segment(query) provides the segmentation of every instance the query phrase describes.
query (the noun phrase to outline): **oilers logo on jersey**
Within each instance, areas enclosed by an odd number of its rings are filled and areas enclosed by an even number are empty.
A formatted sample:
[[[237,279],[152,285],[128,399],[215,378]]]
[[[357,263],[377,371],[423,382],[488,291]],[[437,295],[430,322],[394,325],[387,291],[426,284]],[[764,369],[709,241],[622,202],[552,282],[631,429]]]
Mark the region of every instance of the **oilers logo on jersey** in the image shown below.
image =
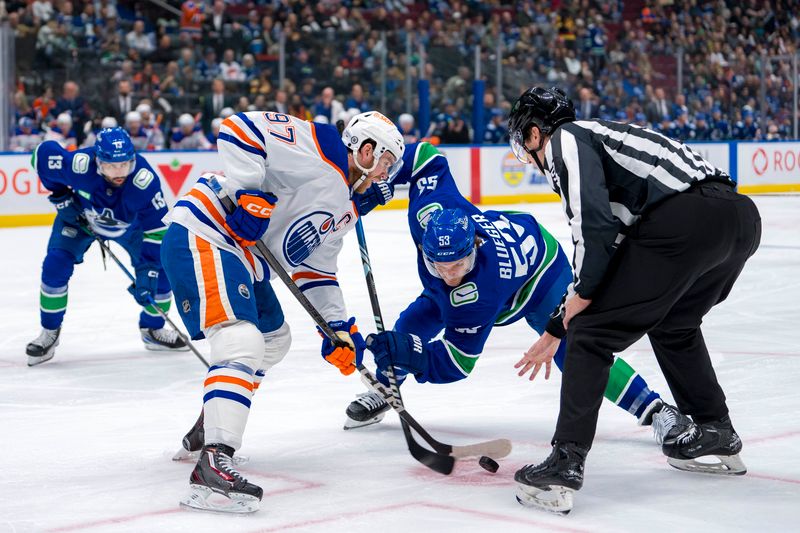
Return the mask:
[[[323,242],[334,226],[334,216],[330,213],[322,211],[316,211],[295,221],[286,232],[283,243],[283,251],[288,263],[294,267],[300,265]]]

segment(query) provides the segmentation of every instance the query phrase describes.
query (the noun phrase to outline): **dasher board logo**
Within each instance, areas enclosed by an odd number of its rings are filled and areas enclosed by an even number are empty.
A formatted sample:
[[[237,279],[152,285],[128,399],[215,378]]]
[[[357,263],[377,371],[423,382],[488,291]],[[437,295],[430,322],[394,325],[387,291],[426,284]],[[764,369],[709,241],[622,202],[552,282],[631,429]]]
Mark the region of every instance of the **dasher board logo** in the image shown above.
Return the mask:
[[[452,306],[455,307],[472,303],[479,299],[478,289],[474,282],[468,282],[453,289],[450,293],[450,301]]]
[[[282,248],[287,262],[294,267],[298,266],[309,257],[314,250],[321,245],[324,240],[334,227],[334,216],[329,212],[317,211],[299,218],[291,225],[285,235]]]
[[[511,151],[507,151],[501,162],[501,175],[504,181],[511,187],[516,187],[523,183],[531,185],[536,184],[546,184],[548,179],[537,169],[535,165],[527,165],[519,161]]]
[[[193,167],[193,163],[181,163],[178,159],[174,159],[168,164],[157,164],[157,167],[163,178],[174,195],[178,196],[183,186]]]

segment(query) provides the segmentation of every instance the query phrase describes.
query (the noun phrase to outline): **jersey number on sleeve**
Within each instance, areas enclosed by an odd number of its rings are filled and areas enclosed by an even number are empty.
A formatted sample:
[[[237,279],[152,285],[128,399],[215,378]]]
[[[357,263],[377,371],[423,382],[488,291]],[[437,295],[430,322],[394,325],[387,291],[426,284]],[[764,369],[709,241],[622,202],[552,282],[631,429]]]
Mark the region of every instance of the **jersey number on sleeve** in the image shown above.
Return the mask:
[[[292,118],[282,113],[270,112],[266,112],[264,115],[266,119],[270,124],[269,129],[269,134],[273,137],[287,144],[292,145],[296,144],[295,127],[290,125]]]

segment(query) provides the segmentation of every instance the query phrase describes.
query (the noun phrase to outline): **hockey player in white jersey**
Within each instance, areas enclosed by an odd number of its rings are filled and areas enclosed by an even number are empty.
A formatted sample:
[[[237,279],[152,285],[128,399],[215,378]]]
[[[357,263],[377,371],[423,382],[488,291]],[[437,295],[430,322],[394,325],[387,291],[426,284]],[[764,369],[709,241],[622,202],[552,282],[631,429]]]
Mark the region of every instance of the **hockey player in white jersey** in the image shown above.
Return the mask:
[[[385,116],[373,111],[354,116],[341,136],[334,126],[308,122],[276,112],[246,112],[230,116],[221,125],[218,148],[226,174],[204,174],[190,192],[178,201],[170,216],[171,224],[163,240],[162,258],[184,322],[193,339],[207,338],[211,346],[211,365],[204,384],[203,411],[192,440],[203,436],[200,457],[190,477],[190,496],[181,502],[194,508],[234,512],[255,512],[263,493],[261,488],[249,482],[232,466],[232,455],[241,445],[252,397],[267,370],[285,357],[291,343],[290,331],[269,281],[269,266],[251,246],[262,240],[337,334],[349,344],[349,348],[335,348],[327,338],[322,343],[322,356],[346,375],[353,373],[363,354],[364,342],[352,318],[348,318],[336,276],[337,260],[344,234],[355,225],[358,215],[354,202],[375,181],[389,178],[400,169],[404,147],[400,132]],[[225,194],[239,203],[234,213],[227,214],[219,198]]]

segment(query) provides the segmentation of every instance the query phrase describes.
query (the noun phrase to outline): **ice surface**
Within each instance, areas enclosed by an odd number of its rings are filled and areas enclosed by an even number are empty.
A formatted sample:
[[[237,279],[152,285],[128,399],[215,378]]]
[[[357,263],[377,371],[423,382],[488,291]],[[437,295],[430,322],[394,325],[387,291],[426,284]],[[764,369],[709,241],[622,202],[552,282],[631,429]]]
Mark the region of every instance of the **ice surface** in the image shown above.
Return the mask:
[[[458,464],[453,476],[443,477],[421,466],[407,453],[397,417],[390,413],[382,424],[361,430],[342,432],[345,407],[364,388],[355,376],[344,377],[319,357],[319,339],[310,320],[277,280],[275,284],[295,338],[288,357],[268,374],[256,396],[241,452],[251,458],[241,471],[265,490],[261,511],[251,516],[235,517],[179,509],[192,465],[169,460],[199,412],[204,369],[191,353],[171,354],[144,351],[137,327],[138,308],[125,290],[129,282],[111,261],[105,273],[96,245],[79,265],[70,286],[69,307],[55,359],[38,367],[27,368],[24,346],[38,334],[38,285],[49,228],[0,229],[0,295],[0,450],[0,532],[49,531],[207,531],[414,532],[561,531],[800,531],[800,394],[800,197],[757,197],[764,222],[762,247],[749,263],[729,299],[706,317],[704,332],[737,429],[743,440],[747,476],[733,478],[684,473],[668,466],[647,429],[637,427],[632,417],[607,403],[601,412],[597,438],[587,463],[585,483],[568,518],[520,507],[514,499],[513,471],[546,456],[557,413],[560,375],[531,383],[516,376],[513,364],[537,336],[522,323],[495,329],[471,378],[448,386],[405,384],[403,391],[409,411],[439,440],[460,444],[500,437],[512,438],[515,448],[494,476],[482,470],[475,461]],[[381,211],[367,217],[365,226],[381,303],[388,324],[419,292],[413,250],[402,211]],[[363,332],[374,328],[354,234],[340,256],[340,280],[350,312],[357,316]],[[657,390],[671,399],[647,341],[639,342],[623,355]],[[558,204],[524,205],[569,249],[569,232]]]

